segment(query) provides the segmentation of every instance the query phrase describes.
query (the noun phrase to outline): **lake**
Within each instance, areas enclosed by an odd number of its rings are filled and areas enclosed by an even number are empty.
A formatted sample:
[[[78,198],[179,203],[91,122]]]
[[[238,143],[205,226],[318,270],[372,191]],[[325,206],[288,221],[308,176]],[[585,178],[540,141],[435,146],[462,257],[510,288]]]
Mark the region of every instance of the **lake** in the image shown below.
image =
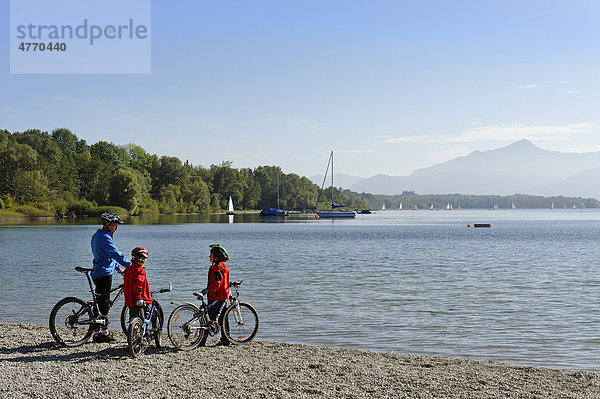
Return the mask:
[[[192,292],[205,288],[208,266],[208,244],[220,243],[230,252],[231,280],[243,280],[241,298],[257,307],[261,322],[257,339],[382,351],[488,359],[527,365],[600,371],[600,280],[597,269],[600,258],[600,210],[594,209],[516,210],[451,210],[383,211],[349,220],[316,220],[311,216],[293,215],[286,219],[262,219],[256,215],[236,215],[231,224],[225,215],[213,215],[129,218],[114,235],[117,246],[127,254],[138,244],[151,251],[147,271],[152,290],[172,282],[175,290],[159,297],[167,316],[174,307],[169,301],[193,301]],[[98,227],[95,220],[83,219],[74,222],[24,223],[0,226],[0,320],[46,324],[52,305],[65,296],[88,298],[86,278],[73,270],[75,266],[91,267],[90,237]],[[492,223],[492,228],[468,228],[474,223]],[[111,327],[118,328],[116,311]]]

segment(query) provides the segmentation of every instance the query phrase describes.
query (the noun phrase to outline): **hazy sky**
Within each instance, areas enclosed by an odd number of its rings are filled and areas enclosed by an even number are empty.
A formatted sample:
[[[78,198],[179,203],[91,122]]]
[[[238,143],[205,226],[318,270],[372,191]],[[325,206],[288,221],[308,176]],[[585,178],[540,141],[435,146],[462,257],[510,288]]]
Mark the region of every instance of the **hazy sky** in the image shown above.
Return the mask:
[[[8,29],[0,43],[0,127],[16,132],[35,127],[46,131],[65,126],[90,144],[103,140],[120,144],[137,143],[151,153],[175,156],[203,167],[229,159],[235,168],[280,164],[284,171],[310,176],[324,172],[330,150],[336,150],[335,172],[366,176],[376,174],[405,175],[417,169],[478,150],[497,148],[526,137],[540,148],[570,152],[600,151],[600,1],[493,1],[283,0],[152,1],[152,72],[148,75],[10,75]],[[9,0],[0,0],[0,26],[9,25]]]

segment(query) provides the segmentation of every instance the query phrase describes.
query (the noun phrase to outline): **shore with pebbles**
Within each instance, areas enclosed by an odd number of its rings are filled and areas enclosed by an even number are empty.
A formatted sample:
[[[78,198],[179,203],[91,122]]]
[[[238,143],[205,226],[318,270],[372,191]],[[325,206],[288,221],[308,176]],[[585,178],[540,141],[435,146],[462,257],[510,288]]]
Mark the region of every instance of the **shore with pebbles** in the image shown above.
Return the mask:
[[[125,335],[115,330],[117,341],[112,343],[90,343],[74,348],[56,347],[47,326],[0,322],[0,397],[5,398],[178,398],[392,398],[600,398],[600,374],[594,373],[519,366],[496,362],[361,351],[346,349],[256,341],[244,346],[208,346],[185,352],[177,351],[165,335],[162,348],[149,347],[144,355],[136,359],[129,358]]]

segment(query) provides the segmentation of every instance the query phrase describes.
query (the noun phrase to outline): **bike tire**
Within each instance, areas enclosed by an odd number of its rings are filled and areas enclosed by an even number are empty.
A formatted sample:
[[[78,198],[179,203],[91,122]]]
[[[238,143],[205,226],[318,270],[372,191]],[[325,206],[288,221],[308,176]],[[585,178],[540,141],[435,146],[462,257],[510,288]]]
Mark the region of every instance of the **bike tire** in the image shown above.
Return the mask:
[[[133,318],[129,324],[129,328],[127,336],[127,339],[129,351],[132,357],[135,358],[143,353],[147,346],[147,345],[144,341],[144,322],[139,317]]]
[[[164,323],[164,313],[161,306],[157,300],[153,300],[155,306],[154,313],[151,320],[152,328],[155,330],[154,335],[154,339],[156,347],[158,348],[162,347],[162,331]]]
[[[93,316],[92,308],[82,299],[75,297],[68,297],[61,300],[55,305],[51,311],[49,319],[49,325],[50,331],[57,344],[69,347],[73,347],[81,345],[88,341],[93,333],[94,326],[91,323]],[[85,321],[85,325],[80,323]]]
[[[124,305],[121,312],[120,321],[122,329],[122,330],[126,336],[128,333],[129,322],[129,318],[128,307]]]
[[[245,344],[253,340],[258,331],[259,325],[259,317],[257,312],[253,306],[248,303],[240,302],[239,307],[242,323],[238,323],[236,319],[235,312],[238,310],[236,304],[233,304],[226,309],[221,320],[220,327],[226,339],[233,344]]]
[[[175,308],[170,315],[167,325],[168,336],[172,344],[178,349],[183,351],[193,349],[197,347],[207,333],[206,327],[205,314],[201,312],[198,308],[190,304],[184,304]]]

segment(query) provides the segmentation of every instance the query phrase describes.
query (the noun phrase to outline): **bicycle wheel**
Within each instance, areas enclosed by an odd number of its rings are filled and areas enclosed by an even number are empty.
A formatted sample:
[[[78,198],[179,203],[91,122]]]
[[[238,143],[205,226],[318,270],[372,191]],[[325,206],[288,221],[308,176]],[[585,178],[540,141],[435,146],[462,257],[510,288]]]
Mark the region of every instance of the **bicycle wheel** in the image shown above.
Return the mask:
[[[130,321],[128,335],[127,334],[128,342],[128,346],[131,356],[134,358],[138,356],[143,353],[147,346],[147,344],[144,340],[144,336],[145,332],[144,323],[141,318],[135,317]]]
[[[161,346],[162,329],[164,324],[164,314],[161,305],[155,299],[154,302],[155,309],[154,309],[151,321],[152,327],[154,331],[154,339],[156,347],[160,348]]]
[[[170,341],[178,350],[190,350],[196,348],[200,343],[204,336],[207,332],[206,327],[205,314],[200,311],[197,307],[189,304],[183,304],[174,309],[169,318],[167,328]]]
[[[93,332],[93,327],[92,323],[93,315],[92,309],[84,300],[74,297],[67,297],[58,302],[51,311],[49,319],[49,327],[52,335],[56,342],[61,345],[72,347],[81,345],[89,340]]]
[[[257,311],[249,303],[240,302],[238,307],[235,303],[226,309],[221,321],[221,328],[225,337],[233,344],[244,344],[249,342],[256,336],[259,326],[259,319]]]
[[[120,321],[122,329],[122,330],[126,336],[128,334],[129,320],[129,316],[128,307],[124,305],[121,312]]]

